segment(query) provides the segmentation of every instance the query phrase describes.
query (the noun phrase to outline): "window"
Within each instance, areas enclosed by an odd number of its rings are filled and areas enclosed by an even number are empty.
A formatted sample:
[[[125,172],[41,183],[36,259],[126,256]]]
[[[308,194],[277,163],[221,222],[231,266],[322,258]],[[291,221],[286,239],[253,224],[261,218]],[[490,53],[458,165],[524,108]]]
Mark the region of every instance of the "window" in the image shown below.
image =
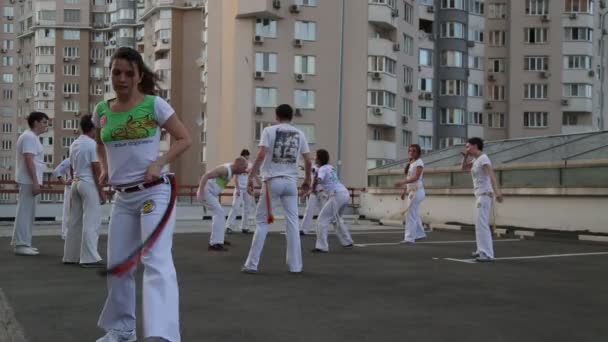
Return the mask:
[[[36,37],[39,38],[55,38],[55,29],[37,29],[36,32]]]
[[[428,49],[419,49],[419,64],[423,66],[429,66],[429,67],[433,65],[433,51]]]
[[[80,31],[78,30],[63,30],[63,39],[66,40],[80,40]]]
[[[498,46],[496,47],[504,46],[506,43],[506,32],[501,30],[491,30],[493,31],[489,31],[489,45],[492,46]]]
[[[38,20],[41,21],[55,21],[56,19],[56,11],[54,10],[42,10],[38,11]]]
[[[541,28],[535,27],[537,28],[524,28],[524,32],[525,42],[529,44],[543,44],[547,42],[548,36],[548,28]]]
[[[439,140],[439,147],[440,149],[447,148],[453,146],[460,145],[464,145],[465,141],[464,138],[460,137],[441,137]]]
[[[170,9],[161,9],[159,13],[160,20],[161,19],[171,19],[172,17],[172,10]]]
[[[79,76],[79,69],[80,69],[79,65],[64,65],[64,75],[67,76]]]
[[[316,141],[315,126],[312,124],[293,124],[293,126],[302,131],[304,134],[309,144],[313,144],[317,142]]]
[[[592,57],[587,55],[566,55],[563,60],[564,62],[564,69],[583,69],[592,70]]]
[[[3,40],[2,44],[2,48],[5,49],[10,50],[14,48],[14,41],[12,40]]]
[[[77,83],[64,83],[63,92],[65,94],[78,94],[79,92],[79,84]]]
[[[483,30],[479,30],[471,29],[469,31],[469,40],[474,41],[479,43],[483,43],[484,41],[484,34]]]
[[[457,9],[464,10],[464,0],[441,0],[441,8],[444,9]]]
[[[420,78],[419,81],[419,90],[421,91],[428,92],[432,92],[432,79],[428,78]]]
[[[506,18],[507,11],[507,7],[505,3],[493,3],[488,5],[488,17],[491,19],[499,19]]]
[[[483,86],[479,84],[471,83],[469,83],[468,86],[468,96],[471,97],[483,97]]]
[[[568,13],[586,13],[593,14],[593,0],[565,0],[565,7],[564,11]]]
[[[413,78],[414,72],[413,68],[406,66],[404,66],[404,84],[407,86],[413,86]]]
[[[488,113],[488,127],[493,128],[504,128],[505,126],[505,114],[503,113]]]
[[[505,97],[505,89],[503,85],[492,85],[488,87],[489,92],[488,90],[490,100],[497,101],[504,101]]]
[[[440,33],[442,38],[459,38],[463,39],[465,38],[464,33],[464,24],[455,22],[446,22],[441,24],[441,31]]]
[[[413,24],[414,13],[414,9],[412,5],[409,4],[404,1],[404,20],[409,24]]]
[[[79,129],[79,120],[77,119],[72,119],[70,120],[62,120],[62,129],[68,130]]]
[[[54,65],[52,64],[37,64],[36,67],[36,73],[42,74],[46,73],[47,74],[53,74],[54,72]]]
[[[441,66],[448,67],[463,67],[463,53],[458,51],[454,51],[446,50],[448,51],[443,51],[441,55]]]
[[[368,105],[376,107],[384,107],[392,109],[395,109],[396,95],[393,93],[387,91],[377,90],[368,90]]]
[[[14,63],[14,57],[10,56],[3,56],[2,59],[2,66],[12,66]]]
[[[294,103],[296,108],[309,109],[315,109],[315,90],[294,90]]]
[[[505,59],[503,58],[493,58],[489,59],[489,72],[496,73],[501,72],[505,72]]]
[[[47,163],[53,163],[53,155],[51,154],[44,154],[44,162]]]
[[[432,136],[424,136],[420,135],[418,138],[418,143],[420,146],[423,153],[428,153],[428,152],[432,151]]]
[[[396,61],[386,57],[380,56],[368,56],[368,70],[371,72],[385,72],[392,75],[396,75]]]
[[[5,6],[3,9],[3,16],[7,17],[9,16],[14,17],[14,8],[9,6]]]
[[[433,109],[432,107],[428,107],[422,106],[420,107],[419,108],[419,120],[424,121],[432,121],[433,113]]]
[[[80,22],[80,10],[78,9],[64,9],[64,22],[66,22],[75,23]]]
[[[533,84],[524,84],[524,98],[527,99],[547,99],[548,91],[548,86],[549,85],[545,84],[531,83]]]
[[[471,125],[482,125],[483,123],[483,113],[481,112],[472,111],[468,113],[468,124]]]
[[[565,112],[564,114],[563,112],[563,125],[567,126],[576,125],[578,124],[578,115],[577,117],[576,113],[569,113]]]
[[[413,115],[413,101],[409,99],[405,98],[403,98],[403,115],[404,115],[408,117],[412,117]]]
[[[529,71],[546,71],[549,69],[548,56],[525,56],[524,59],[524,70]]]
[[[525,7],[526,5],[525,11],[526,15],[535,15],[537,16],[549,14],[549,6],[548,4],[549,0],[525,0]]]
[[[169,29],[161,29],[155,32],[155,37],[157,40],[160,39],[167,39],[171,38],[171,30]]]
[[[64,0],[65,4],[72,5],[78,5],[80,2],[80,0]]]
[[[48,82],[37,82],[39,83],[35,83],[35,90],[38,91],[53,91],[54,89],[54,83]]]
[[[405,147],[412,145],[412,132],[407,130],[402,130],[402,146]]]
[[[6,23],[4,24],[3,25],[3,32],[8,33],[14,33],[14,25],[11,23]]]
[[[441,108],[440,123],[444,125],[464,125],[465,123],[464,118],[465,120],[465,113],[463,109],[455,108]]]
[[[441,86],[440,91],[442,96],[460,96],[464,95],[464,90],[465,82],[460,80],[441,80]]]
[[[2,150],[11,150],[12,148],[12,141],[10,140],[2,140],[1,144]]]
[[[80,111],[79,104],[79,102],[77,101],[71,100],[67,100],[62,102],[62,110],[65,112],[76,112]]]
[[[104,58],[104,53],[103,49],[97,48],[92,48],[90,51],[90,55],[91,59],[95,60],[99,60]]]
[[[563,90],[563,96],[568,97],[576,97],[591,98],[592,96],[593,87],[591,84],[577,83],[564,83]]]
[[[256,52],[256,71],[273,72],[277,71],[277,53],[261,52]]]
[[[10,123],[2,123],[0,130],[0,133],[12,133],[12,124]]]
[[[531,128],[544,128],[548,126],[548,112],[524,112],[524,127]]]
[[[2,75],[2,79],[4,83],[13,83],[13,74],[11,73],[3,73]]]
[[[76,138],[74,137],[62,137],[62,147],[65,148],[69,148],[71,144],[75,141]]]
[[[134,9],[130,8],[123,8],[118,11],[118,19],[121,20],[130,20],[135,19],[135,14]]]
[[[12,100],[13,96],[13,90],[11,89],[3,89],[2,93],[3,93],[2,99],[3,98],[5,100]]]
[[[483,15],[484,13],[484,0],[471,0],[470,3],[470,12],[474,14]]]
[[[296,0],[296,2],[295,3],[302,6],[308,6],[312,7],[317,6],[317,0]]]
[[[256,19],[256,35],[257,35],[268,38],[276,38],[277,36],[277,24],[276,20],[264,19],[260,18]]]
[[[272,122],[256,122],[255,127],[255,131],[254,135],[255,137],[255,141],[260,141],[262,132],[264,128],[274,125],[273,124]]]
[[[586,27],[564,27],[565,35],[564,39],[567,41],[587,41],[592,42],[592,37],[593,29]]]
[[[130,38],[134,37],[134,32],[132,28],[120,28],[118,31],[118,37],[123,38]]]
[[[75,58],[79,57],[79,48],[77,47],[64,47],[64,57]]]
[[[469,59],[469,65],[468,65],[470,69],[482,70],[483,68],[484,62],[484,58],[480,56],[477,56],[469,55],[468,61]]]
[[[413,56],[414,54],[414,42],[412,37],[404,34],[404,52],[406,55]]]
[[[295,21],[295,38],[305,40],[312,41],[316,40],[316,23],[307,21]]]
[[[261,107],[277,107],[277,88],[266,88],[256,87],[256,106]]]
[[[295,56],[294,71],[296,73],[298,73],[310,75],[314,75],[316,72],[316,56]]]
[[[55,47],[53,46],[37,46],[35,50],[36,56],[53,56],[55,53]]]

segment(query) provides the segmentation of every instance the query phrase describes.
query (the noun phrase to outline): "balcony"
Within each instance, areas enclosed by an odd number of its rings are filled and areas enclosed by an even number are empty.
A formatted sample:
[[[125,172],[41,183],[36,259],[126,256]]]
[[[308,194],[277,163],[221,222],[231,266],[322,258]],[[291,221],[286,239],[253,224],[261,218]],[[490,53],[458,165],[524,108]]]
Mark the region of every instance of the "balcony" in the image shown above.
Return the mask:
[[[153,42],[154,52],[157,53],[168,51],[169,51],[171,47],[169,38],[161,38],[163,39],[158,39],[154,41]]]
[[[396,18],[399,16],[394,16],[395,13],[393,8],[387,5],[383,4],[378,4],[370,3],[368,6],[369,9],[368,14],[368,18],[369,22],[375,25],[384,30],[395,30],[397,27]]]
[[[396,143],[394,142],[378,140],[368,140],[367,145],[367,159],[389,159],[393,160],[396,159]]]
[[[562,110],[565,112],[582,112],[589,113],[593,112],[593,100],[590,98],[584,98],[568,97],[564,99],[567,100],[567,103],[562,102]]]
[[[591,125],[563,125],[561,131],[562,134],[570,134],[577,133],[592,132],[597,130]]]
[[[397,127],[397,116],[395,111],[391,109],[382,107],[368,107],[367,119],[367,123],[370,125],[380,126],[387,127]]]
[[[594,83],[594,77],[596,76],[595,71],[591,70],[583,69],[566,69],[568,70],[563,70],[562,79],[570,83]]]
[[[368,88],[378,90],[384,90],[389,91],[393,93],[397,93],[397,79],[396,75],[392,75],[384,72],[368,72]]]
[[[370,38],[368,42],[368,55],[377,56],[384,56],[392,59],[397,61],[397,55],[398,51],[403,47],[395,43],[390,40],[381,38]]]
[[[239,0],[237,18],[260,18],[279,19],[281,18],[279,10],[291,5],[291,1],[281,0],[283,1],[271,0]]]

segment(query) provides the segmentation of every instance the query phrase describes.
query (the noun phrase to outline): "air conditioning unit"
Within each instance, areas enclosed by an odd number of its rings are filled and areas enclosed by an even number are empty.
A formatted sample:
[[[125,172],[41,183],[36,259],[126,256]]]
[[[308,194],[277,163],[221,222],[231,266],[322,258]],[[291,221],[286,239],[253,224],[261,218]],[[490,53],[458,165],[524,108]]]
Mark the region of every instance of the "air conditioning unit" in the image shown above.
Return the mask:
[[[567,99],[563,99],[562,98],[561,103],[563,106],[568,106],[569,104],[569,100]]]
[[[376,115],[382,115],[382,108],[378,107],[374,107],[373,110],[373,114]]]
[[[111,40],[110,43],[112,45],[116,45],[116,41],[115,40]]]
[[[263,44],[264,40],[264,37],[260,35],[255,35],[254,38],[254,43],[259,44]]]
[[[373,80],[381,80],[382,78],[382,74],[379,72],[372,72],[371,76]]]
[[[434,13],[434,6],[428,6],[427,8],[427,12],[430,13]]]
[[[405,87],[405,91],[408,92],[408,93],[413,91],[413,86],[411,85],[406,85]]]
[[[300,39],[294,39],[293,43],[294,47],[302,47],[302,40]]]
[[[549,15],[546,14],[541,17],[541,21],[545,22],[549,22],[550,20],[550,19]]]
[[[406,124],[407,125],[409,121],[409,118],[406,116],[402,116],[402,124]]]
[[[433,96],[432,98],[432,93],[428,92],[426,93],[425,94],[425,100],[432,100]]]
[[[262,107],[258,107],[260,106],[256,107],[255,108],[255,114],[258,115],[263,115],[263,112]]]
[[[398,17],[399,15],[399,10],[397,8],[393,8],[395,9],[392,9],[391,13],[392,17]]]
[[[492,81],[492,82],[496,81],[496,76],[494,74],[490,74],[489,76],[488,74],[488,81]]]
[[[398,43],[394,43],[396,44],[393,44],[393,51],[398,52],[396,51],[400,51],[400,45]]]
[[[70,62],[70,58],[68,57],[64,57],[63,60],[65,62]]]
[[[103,45],[104,43],[104,46],[108,46],[109,44],[109,42],[108,41],[104,41]]]
[[[294,4],[290,6],[289,9],[290,12],[296,14],[300,12],[300,10],[299,5],[295,4]]]
[[[30,67],[30,63],[28,63],[24,66],[27,66],[25,67],[29,69]]]
[[[431,41],[435,41],[435,35],[433,34],[429,34],[428,37],[429,40]]]
[[[91,64],[96,64],[97,63],[97,59],[91,59]]]
[[[467,42],[467,47],[471,48],[475,47],[475,41],[469,40]]]
[[[588,74],[590,77],[594,77],[595,76],[595,72],[594,70],[590,70],[589,69]]]
[[[418,97],[418,99],[423,100],[424,98],[424,93],[420,93]]]
[[[79,112],[76,112],[73,114],[77,117],[78,117],[83,113]]]
[[[63,96],[63,98],[68,99],[66,98],[70,98],[70,94],[66,93],[64,93]]]
[[[302,109],[300,108],[295,108],[295,110],[294,115],[297,116],[301,117],[302,115]]]
[[[265,75],[264,71],[255,71],[254,75],[254,79],[259,80],[263,80],[265,76]]]
[[[155,40],[153,43],[152,41],[152,46],[155,47],[157,46],[157,42]]]
[[[19,48],[15,51],[19,54],[20,54],[22,50]]]
[[[136,36],[136,41],[142,41],[143,39],[143,37],[139,36],[137,38]]]
[[[13,20],[13,16],[7,16],[7,20]]]
[[[27,103],[29,103],[30,100],[28,99],[30,98],[26,98],[24,101]]]
[[[570,13],[569,18],[573,20],[577,18],[577,13]]]
[[[160,41],[164,44],[168,44],[169,43],[169,39],[168,38],[164,38]]]
[[[552,75],[549,72],[545,71],[544,71],[540,73],[540,77],[542,78],[546,78],[545,79],[550,77]]]
[[[305,78],[305,75],[300,73],[296,73],[295,76],[295,80],[298,82],[304,82]]]
[[[3,53],[7,53],[7,49],[3,48],[1,50],[0,48],[0,52]]]
[[[44,97],[48,97],[49,93],[48,95],[48,92],[42,92],[42,96]]]
[[[492,103],[488,102],[486,102],[484,106],[485,109],[491,109],[493,108]]]
[[[74,134],[78,134],[79,131],[76,129],[74,129],[73,132]]]
[[[280,0],[273,0],[273,3],[272,4],[274,9],[279,9],[281,8],[281,4]]]
[[[46,163],[46,167],[50,169],[53,168],[53,164],[51,163]]]

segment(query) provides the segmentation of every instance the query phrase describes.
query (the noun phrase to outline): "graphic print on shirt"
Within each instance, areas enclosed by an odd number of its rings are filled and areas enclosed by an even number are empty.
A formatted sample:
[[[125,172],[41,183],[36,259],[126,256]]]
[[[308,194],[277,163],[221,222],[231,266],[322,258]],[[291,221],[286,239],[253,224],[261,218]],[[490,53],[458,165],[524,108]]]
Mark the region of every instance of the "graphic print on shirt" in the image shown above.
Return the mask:
[[[133,109],[125,113],[106,113],[110,112],[108,103],[104,102],[99,114],[100,115],[101,135],[102,141],[107,142],[129,140],[142,139],[155,136],[157,131],[158,127],[154,113],[154,96],[146,96],[143,102]]]
[[[300,145],[300,141],[298,132],[290,131],[281,131],[277,130],[275,136],[274,144],[273,149],[272,162],[276,163],[289,164],[295,164],[297,159],[297,155],[299,150]]]

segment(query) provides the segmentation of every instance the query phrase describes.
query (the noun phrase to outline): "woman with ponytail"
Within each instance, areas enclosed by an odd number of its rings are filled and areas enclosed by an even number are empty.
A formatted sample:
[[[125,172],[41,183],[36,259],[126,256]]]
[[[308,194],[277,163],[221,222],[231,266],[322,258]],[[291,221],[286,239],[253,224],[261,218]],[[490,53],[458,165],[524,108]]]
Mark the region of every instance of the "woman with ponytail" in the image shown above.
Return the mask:
[[[408,149],[409,161],[405,168],[405,178],[395,183],[396,187],[403,188],[400,199],[404,200],[407,194],[408,205],[407,205],[405,223],[405,235],[403,243],[415,243],[416,239],[421,239],[426,237],[419,214],[419,208],[421,203],[425,198],[425,193],[423,185],[423,174],[424,162],[420,159],[421,153],[421,147],[417,144],[411,144]]]

